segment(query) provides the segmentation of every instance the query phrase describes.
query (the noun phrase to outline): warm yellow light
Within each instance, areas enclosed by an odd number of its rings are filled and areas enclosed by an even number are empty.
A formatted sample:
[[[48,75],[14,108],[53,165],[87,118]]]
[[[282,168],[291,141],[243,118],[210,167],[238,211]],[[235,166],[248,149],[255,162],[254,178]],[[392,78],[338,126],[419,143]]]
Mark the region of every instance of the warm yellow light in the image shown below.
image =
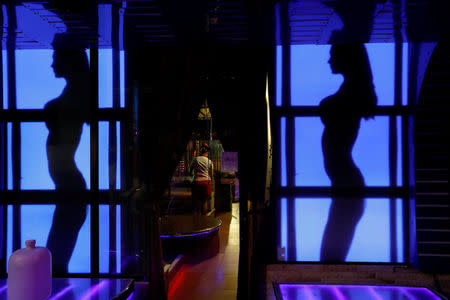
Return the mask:
[[[209,107],[206,105],[202,105],[202,106],[198,115],[198,119],[201,120],[210,120],[212,116],[211,115]]]

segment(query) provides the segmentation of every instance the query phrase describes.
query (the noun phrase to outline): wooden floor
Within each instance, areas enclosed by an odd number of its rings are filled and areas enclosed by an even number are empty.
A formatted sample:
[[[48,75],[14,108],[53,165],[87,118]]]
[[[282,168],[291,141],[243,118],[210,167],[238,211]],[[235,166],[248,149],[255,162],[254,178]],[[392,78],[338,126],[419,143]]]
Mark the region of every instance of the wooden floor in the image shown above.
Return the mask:
[[[215,299],[219,300],[236,299],[237,289],[239,246],[239,203],[233,203],[232,212],[224,213],[218,213],[216,216],[222,220],[223,224],[220,229],[219,233],[220,239],[220,251],[218,255],[212,258],[203,261],[197,264],[187,265],[183,265],[170,287],[168,294],[169,300],[208,299]]]

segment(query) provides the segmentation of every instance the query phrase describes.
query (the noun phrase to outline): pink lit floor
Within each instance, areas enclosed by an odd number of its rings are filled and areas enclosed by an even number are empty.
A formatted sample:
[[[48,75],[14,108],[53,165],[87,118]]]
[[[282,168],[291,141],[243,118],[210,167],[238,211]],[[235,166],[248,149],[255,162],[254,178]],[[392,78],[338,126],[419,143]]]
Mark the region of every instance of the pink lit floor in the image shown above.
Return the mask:
[[[324,285],[302,284],[275,284],[275,289],[278,300],[363,300],[434,300],[445,299],[438,296],[430,290],[426,288],[420,287],[382,286],[345,285]]]
[[[100,279],[78,278],[65,279],[57,278],[53,280],[52,293],[48,300],[109,300],[121,294],[127,287],[130,283],[130,280],[116,279]],[[7,300],[7,279],[0,279],[0,300]]]

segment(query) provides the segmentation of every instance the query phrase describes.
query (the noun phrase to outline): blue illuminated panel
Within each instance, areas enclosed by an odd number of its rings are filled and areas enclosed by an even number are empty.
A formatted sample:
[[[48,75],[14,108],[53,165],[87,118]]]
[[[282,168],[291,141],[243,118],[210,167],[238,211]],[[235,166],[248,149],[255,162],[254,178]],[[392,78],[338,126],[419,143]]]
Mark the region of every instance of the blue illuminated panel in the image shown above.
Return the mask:
[[[26,240],[30,240],[32,239],[36,240],[36,245],[38,246],[45,247],[47,242],[48,235],[52,224],[54,209],[55,211],[55,205],[21,205],[21,240],[23,248]]]
[[[402,58],[403,56],[402,75],[402,105],[407,105],[408,97],[408,82],[409,62],[409,46],[406,42],[403,45],[403,51]]]
[[[12,205],[8,205],[7,210],[7,229],[6,227],[7,233],[6,252],[6,254],[7,262],[13,251],[12,252],[13,246],[13,241],[12,243],[13,237],[13,222],[12,218],[13,212],[13,207]],[[6,264],[7,270],[8,272],[8,264]]]
[[[117,143],[116,162],[117,166],[116,181],[116,189],[120,190],[121,188],[121,133],[120,135],[121,129],[121,124],[118,120],[116,123],[116,125]]]
[[[365,201],[365,208],[364,213],[357,225],[353,240],[347,257],[346,262],[390,262],[390,248],[394,246],[398,254],[398,262],[403,262],[403,242],[402,215],[402,203],[401,199],[396,199],[397,211],[397,226],[395,230],[396,234],[396,245],[390,245],[390,227],[389,218],[390,214],[389,205],[389,199],[385,198],[367,198]],[[331,199],[323,198],[297,198],[295,201],[295,219],[297,237],[295,241],[298,261],[320,261],[320,255],[322,240],[330,209]]]
[[[122,269],[121,252],[121,206],[117,204],[116,209],[116,251],[117,249],[116,258],[116,273],[120,273]]]
[[[88,208],[86,220],[79,232],[77,242],[74,251],[70,260],[68,269],[69,273],[90,273],[90,251],[91,246],[90,241],[90,230],[91,222],[90,224],[91,219],[90,214],[90,205]]]
[[[282,46],[277,46],[275,47],[276,59],[276,72],[275,77],[276,75],[275,88],[275,94],[276,104],[277,106],[281,106],[282,102],[282,53]]]
[[[109,188],[109,150],[108,152],[109,146],[109,122],[101,121],[103,122],[99,122],[99,180],[99,189],[104,190],[110,189]]]
[[[50,190],[55,188],[54,184],[50,176],[48,169],[48,163],[46,151],[46,141],[48,133],[45,123],[40,122],[38,123],[21,123],[21,174],[22,178],[21,183],[21,188],[24,190]]]
[[[367,120],[362,120],[359,134],[353,149],[353,158],[355,163],[362,173],[367,186],[389,186],[389,159],[388,128],[389,122],[388,117],[378,116],[373,119]],[[321,141],[324,127],[319,117],[299,117],[295,119],[295,130],[296,140],[295,145],[296,163],[295,180],[296,186],[330,186],[330,181],[324,169],[323,156]],[[401,152],[400,146],[398,151]]]
[[[7,123],[7,187],[8,191],[13,189],[13,184],[12,167],[12,123]]]
[[[109,151],[111,146],[109,139],[109,122],[103,121],[99,123],[99,187],[101,190],[105,190],[109,189]],[[116,123],[117,145],[116,144],[117,150],[115,159],[116,163],[116,189],[120,189],[121,183],[121,178],[120,174],[121,170],[120,161],[120,123],[118,120]]]
[[[120,107],[125,107],[125,51],[121,50],[120,53]]]
[[[23,248],[26,239],[35,239],[37,243],[37,246],[46,246],[48,236],[52,222],[55,205],[21,205],[21,243]],[[70,260],[68,269],[69,273],[86,273],[90,272],[90,210],[88,205],[88,211],[86,220],[80,230],[73,254]],[[7,260],[12,253],[13,217],[13,209],[12,205],[8,205],[7,216]]]
[[[403,177],[402,173],[403,169],[402,166],[403,158],[402,153],[403,155],[402,148],[402,117],[398,116],[396,117],[397,135],[397,147],[398,151],[397,164],[397,186],[402,186],[403,184]]]
[[[291,102],[293,106],[305,105],[308,106],[314,106],[318,105],[322,99],[335,93],[343,81],[342,76],[332,74],[328,63],[330,49],[330,45],[295,45],[291,47]]]
[[[52,56],[54,51],[50,49],[34,49],[32,50],[16,50],[16,62],[17,106],[18,109],[42,109],[47,102],[58,97],[64,89],[66,83],[64,78],[55,78],[54,72],[51,66],[53,62]]]
[[[56,78],[51,67],[53,60],[52,55],[54,54],[52,49],[30,49],[26,50],[16,50],[16,71],[17,93],[17,109],[41,109],[49,101],[58,97],[64,88],[66,83],[65,79],[61,78]],[[111,108],[113,99],[112,68],[112,49],[99,49],[99,108]],[[121,98],[122,108],[124,105],[124,54],[121,50]],[[2,51],[3,61],[6,62],[6,50]],[[4,99],[7,99],[7,88],[4,92]],[[6,77],[6,64],[4,64],[3,71]],[[89,58],[89,49],[86,52]]]
[[[295,45],[291,47],[291,102],[293,106],[315,106],[319,104],[322,99],[335,93],[339,88],[344,79],[341,74],[332,74],[328,62],[330,56],[329,52],[331,47],[330,45]],[[370,62],[373,76],[373,81],[378,99],[378,105],[394,105],[394,77],[395,43],[369,43],[366,47]],[[404,43],[403,50],[403,64],[402,68],[403,76],[403,104],[406,104],[407,88],[408,56],[408,46]],[[277,78],[281,74],[277,65]]]
[[[396,234],[397,248],[397,258],[398,262],[405,262],[404,253],[404,243],[402,242],[404,238],[404,233],[403,222],[404,218],[403,213],[404,209],[403,204],[404,203],[403,199],[399,198],[395,200],[396,210],[396,221],[397,219],[396,226],[397,226],[395,230]]]
[[[7,67],[7,52],[6,50],[2,50],[2,62],[3,82],[3,108],[6,109],[8,108],[8,92]]]
[[[281,121],[281,144],[280,148],[281,154],[281,185],[283,186],[287,186],[287,178],[286,157],[286,118],[282,116]]]
[[[99,108],[111,108],[113,105],[113,68],[112,64],[113,60],[112,55],[112,49],[99,49],[99,94]]]
[[[99,243],[99,267],[100,273],[109,273],[109,258],[111,253],[109,249],[110,237],[111,234],[109,230],[110,229],[109,214],[109,205],[100,205],[99,210],[99,234],[100,238]],[[111,250],[116,252],[116,272],[119,273],[121,269],[120,265],[121,261],[121,253],[120,242],[121,238],[120,223],[121,222],[120,215],[121,207],[117,204],[115,213],[116,215],[116,242],[115,249]]]
[[[284,255],[279,257],[280,260],[286,260],[287,256],[287,252],[286,254],[287,248],[287,199],[285,198],[281,198],[281,211],[280,220],[281,236],[281,240],[280,238],[281,243],[280,248],[285,250],[284,251]]]
[[[100,273],[109,273],[109,240],[110,236],[109,227],[109,205],[100,205],[99,208],[99,269]]]
[[[48,134],[48,130],[43,122],[34,122],[32,123],[21,123],[21,174],[22,178],[21,183],[21,189],[26,190],[34,189],[45,190],[54,189],[54,185],[50,177],[47,164],[48,163],[46,151],[46,141]],[[90,188],[90,130],[89,126],[84,124],[80,142],[75,155],[75,161],[78,168],[81,172],[86,182],[88,188]],[[9,160],[10,165],[11,165],[11,160]]]

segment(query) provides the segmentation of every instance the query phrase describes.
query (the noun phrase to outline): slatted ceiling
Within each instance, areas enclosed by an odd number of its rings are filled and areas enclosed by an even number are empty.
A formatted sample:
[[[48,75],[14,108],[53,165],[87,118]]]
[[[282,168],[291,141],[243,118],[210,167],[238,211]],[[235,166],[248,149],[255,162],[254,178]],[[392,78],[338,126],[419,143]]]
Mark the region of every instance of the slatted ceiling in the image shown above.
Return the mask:
[[[208,16],[210,20],[208,34],[210,38],[220,43],[225,43],[228,41],[234,43],[246,42],[248,39],[248,13],[244,6],[243,1],[230,0],[224,1],[210,0],[208,3]]]

